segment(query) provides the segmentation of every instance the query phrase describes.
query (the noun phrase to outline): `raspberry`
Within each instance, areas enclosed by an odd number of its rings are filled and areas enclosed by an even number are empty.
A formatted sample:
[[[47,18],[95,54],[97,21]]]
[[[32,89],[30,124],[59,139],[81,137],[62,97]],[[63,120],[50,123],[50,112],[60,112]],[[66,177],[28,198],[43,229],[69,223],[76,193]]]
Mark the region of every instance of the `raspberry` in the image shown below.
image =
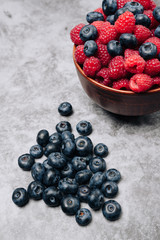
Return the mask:
[[[127,72],[126,71],[124,67],[124,60],[122,56],[117,56],[115,57],[110,61],[109,66],[109,77],[112,79],[116,79],[114,80],[119,79],[125,77],[126,77]]]
[[[154,85],[158,86],[157,85],[160,86],[160,77],[156,77],[154,78],[153,79],[153,86],[156,86]]]
[[[130,2],[130,0],[117,0],[117,9],[123,8],[124,5],[128,2]]]
[[[83,70],[86,75],[90,77],[94,77],[97,72],[101,69],[101,64],[98,58],[97,58],[93,56],[88,58],[87,58],[84,63],[83,66]]]
[[[155,28],[159,25],[159,22],[155,19],[153,15],[153,11],[151,10],[145,10],[144,13],[146,15],[150,18],[151,22],[149,29],[150,27],[150,29]]]
[[[106,44],[110,41],[116,39],[117,35],[116,29],[115,28],[113,24],[112,26],[109,22],[105,22],[101,28],[100,32],[99,39],[102,44]]]
[[[129,86],[131,90],[137,93],[144,92],[148,90],[152,87],[153,81],[151,77],[149,75],[145,74],[136,74],[130,79],[129,84]]]
[[[85,43],[81,40],[81,39],[79,35],[80,31],[81,30],[83,26],[84,26],[86,25],[81,23],[77,25],[71,30],[70,35],[70,37],[73,43],[77,45],[80,45]]]
[[[100,30],[102,26],[104,23],[103,21],[95,21],[92,23],[90,24],[95,26],[97,30],[99,35],[100,35]]]
[[[85,60],[87,57],[84,53],[83,49],[84,51],[84,45],[79,45],[76,47],[75,54],[75,58],[78,64],[83,64]]]
[[[139,55],[139,51],[137,50],[130,49],[126,49],[124,53],[125,59],[126,59],[131,56],[134,55]]]
[[[157,6],[155,2],[152,0],[150,0],[150,5],[149,10],[152,10],[153,11],[156,7]]]
[[[144,72],[145,73],[151,76],[155,76],[159,74],[160,72],[160,61],[157,59],[151,59],[147,61],[146,60],[146,64]]]
[[[144,42],[147,43],[145,42],[150,42],[156,45],[157,47],[157,54],[159,54],[160,52],[160,39],[156,37],[152,37],[148,39]]]
[[[139,2],[144,8],[145,9],[149,9],[150,5],[150,0],[136,0],[136,2]]]
[[[151,31],[149,29],[142,25],[136,25],[134,29],[134,34],[136,37],[139,44],[142,43],[150,37],[151,37]]]
[[[94,10],[94,12],[98,12],[102,14],[104,18],[104,21],[106,21],[107,16],[105,15],[102,8],[96,8],[98,9]]]
[[[136,20],[135,19],[134,14],[128,11],[126,11],[126,12],[119,16],[115,23],[115,28],[118,32],[123,33],[132,33],[134,29]]]
[[[98,49],[96,53],[96,57],[100,60],[102,66],[107,66],[109,62],[111,59],[111,57],[107,50],[107,46],[102,44],[98,44]]]
[[[127,79],[119,79],[121,80],[114,81],[112,87],[112,88],[120,90],[121,89],[130,90],[129,84],[129,80]]]
[[[141,56],[137,55],[132,55],[126,59],[125,60],[124,65],[126,70],[131,73],[143,73],[145,67],[145,63],[146,64],[144,59]]]
[[[151,37],[155,37],[155,33],[154,35],[155,31],[155,27],[154,29],[151,29]]]
[[[104,85],[109,86],[111,85],[111,80],[109,78],[109,69],[107,68],[101,68],[100,70],[96,75],[95,80]]]

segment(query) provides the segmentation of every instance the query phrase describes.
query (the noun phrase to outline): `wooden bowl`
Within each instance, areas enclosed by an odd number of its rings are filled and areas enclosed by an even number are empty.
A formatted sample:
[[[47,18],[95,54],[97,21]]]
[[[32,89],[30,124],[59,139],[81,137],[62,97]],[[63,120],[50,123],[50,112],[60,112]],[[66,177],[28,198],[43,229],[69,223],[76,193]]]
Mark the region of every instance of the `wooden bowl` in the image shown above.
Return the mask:
[[[76,48],[74,45],[73,50],[73,58],[79,79],[83,88],[89,97],[97,104],[104,109],[110,112],[121,115],[132,116],[139,116],[152,113],[157,111],[160,110],[160,88],[153,89],[148,91],[144,93],[140,93],[138,94],[131,91],[123,90],[117,90],[110,87],[105,86],[90,78],[85,75],[82,69],[75,59],[74,54]]]

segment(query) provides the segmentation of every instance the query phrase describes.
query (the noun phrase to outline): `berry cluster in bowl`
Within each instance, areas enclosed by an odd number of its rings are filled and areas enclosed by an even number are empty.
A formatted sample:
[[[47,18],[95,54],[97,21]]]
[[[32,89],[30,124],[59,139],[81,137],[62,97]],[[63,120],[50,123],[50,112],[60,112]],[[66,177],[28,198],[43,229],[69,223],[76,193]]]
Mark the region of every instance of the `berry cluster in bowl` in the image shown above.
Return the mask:
[[[76,48],[74,54],[75,60],[82,68],[85,74],[85,75],[106,86],[119,90],[124,89],[138,93],[147,91],[160,86],[160,8],[151,0],[137,0],[136,2],[128,0],[103,0],[102,7],[90,12],[86,16],[87,24],[80,23],[73,28],[70,33],[70,37]]]

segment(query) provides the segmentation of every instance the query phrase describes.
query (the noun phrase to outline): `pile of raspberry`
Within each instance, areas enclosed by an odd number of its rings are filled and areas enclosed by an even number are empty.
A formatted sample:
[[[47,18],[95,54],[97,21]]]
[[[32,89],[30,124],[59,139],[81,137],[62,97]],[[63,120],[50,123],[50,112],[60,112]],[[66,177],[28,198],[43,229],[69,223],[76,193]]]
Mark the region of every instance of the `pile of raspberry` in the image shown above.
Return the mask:
[[[90,12],[86,16],[87,24],[80,23],[71,30],[70,35],[72,42],[76,45],[75,58],[77,62],[82,68],[86,76],[90,77],[101,84],[115,89],[132,91],[138,93],[147,91],[156,88],[160,86],[160,7],[157,7],[153,0],[138,0],[135,2],[127,0],[103,0],[102,7]]]

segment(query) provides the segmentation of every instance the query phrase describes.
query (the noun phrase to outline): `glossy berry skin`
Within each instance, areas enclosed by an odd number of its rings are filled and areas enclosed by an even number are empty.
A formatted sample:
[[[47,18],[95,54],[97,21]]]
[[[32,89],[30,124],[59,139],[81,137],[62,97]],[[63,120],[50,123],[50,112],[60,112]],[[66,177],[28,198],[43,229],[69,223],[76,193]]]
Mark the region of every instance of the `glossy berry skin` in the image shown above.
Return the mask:
[[[107,198],[111,198],[116,196],[118,192],[118,185],[114,182],[108,181],[110,182],[106,181],[108,182],[104,182],[102,185],[101,190],[105,197]]]
[[[44,159],[43,165],[45,168],[45,170],[52,169],[52,168],[48,163],[48,159],[46,159],[45,161]]]
[[[42,146],[38,145],[35,145],[31,147],[30,150],[30,154],[33,158],[38,159],[42,157],[43,155],[43,150]]]
[[[51,153],[55,152],[59,152],[60,150],[60,145],[53,143],[49,142],[44,149],[44,154],[47,158]]]
[[[77,155],[82,156],[89,156],[87,155],[92,154],[93,148],[93,144],[90,138],[86,136],[80,136],[76,138],[75,141],[76,147],[76,151]]]
[[[156,29],[154,33],[156,37],[160,38],[160,24]]]
[[[61,174],[62,178],[68,177],[69,178],[74,178],[75,177],[75,173],[76,173],[71,163],[67,163],[63,169],[61,170]]]
[[[116,40],[111,40],[107,45],[107,49],[109,54],[113,57],[120,55],[123,55],[123,48],[120,42]]]
[[[36,139],[38,144],[42,146],[43,147],[45,147],[47,144],[49,140],[49,132],[47,130],[43,129],[44,130],[40,130],[37,135],[37,139]]]
[[[151,59],[155,57],[157,53],[157,48],[155,44],[149,42],[145,42],[147,43],[143,43],[140,47],[139,50],[140,56],[144,58],[146,60],[147,60]]]
[[[59,169],[63,169],[63,168],[66,164],[66,160],[62,155],[60,152],[54,152],[56,153],[51,153],[48,157],[48,161],[49,165],[50,165],[54,168]]]
[[[103,0],[102,3],[102,8],[105,15],[107,16],[115,13],[117,9],[117,1],[115,0]]]
[[[56,126],[56,129],[58,133],[61,133],[65,131],[71,131],[71,124],[67,121],[63,121],[59,122]]]
[[[159,22],[160,22],[160,6],[157,6],[153,11],[153,15],[155,19]]]
[[[58,113],[59,111],[60,115],[64,116],[68,116],[72,114],[72,105],[68,102],[64,102],[60,104],[58,108]]]
[[[67,177],[62,179],[61,179],[58,184],[58,187],[61,192],[65,194],[76,194],[76,193],[78,189],[78,185],[75,179],[72,179]]]
[[[49,138],[49,142],[54,144],[55,145],[59,145],[57,146],[61,147],[62,139],[61,134],[57,132],[53,133]]]
[[[86,19],[88,23],[91,23],[95,21],[104,21],[104,15],[103,17],[102,13],[98,12],[93,11],[95,12],[90,12],[86,15]]]
[[[81,185],[83,186],[79,186],[77,193],[77,195],[80,201],[82,202],[86,202],[87,204],[88,200],[88,196],[89,196],[91,191],[89,187],[86,185]]]
[[[104,202],[104,196],[100,190],[99,189],[95,189],[93,190],[92,190],[88,198],[88,203],[91,208],[96,211],[97,210],[99,210],[102,206]]]
[[[85,136],[89,135],[92,131],[92,127],[91,123],[85,120],[80,121],[76,126],[76,129],[79,134]]]
[[[144,12],[144,8],[140,3],[136,2],[127,2],[124,6],[124,8],[126,8],[135,15],[136,14],[140,14]]]
[[[86,169],[87,165],[85,158],[79,156],[75,156],[72,160],[71,162],[74,170],[78,172],[79,171]]]
[[[68,140],[66,139],[71,139],[73,142],[75,138],[74,135],[75,134],[73,134],[69,131],[64,131],[64,133],[63,131],[61,135],[62,141]]]
[[[98,34],[96,27],[92,25],[86,25],[83,27],[82,28],[80,32],[80,36],[81,40],[85,42],[85,41],[90,40],[95,40],[97,38]]]
[[[43,176],[45,172],[45,168],[44,165],[38,162],[34,164],[31,169],[31,174],[34,180],[42,182]]]
[[[43,191],[43,200],[48,206],[52,207],[56,207],[60,205],[60,203],[62,196],[60,192],[56,187],[52,186],[47,188]]]
[[[23,188],[16,188],[13,193],[12,196],[12,200],[18,207],[22,207],[24,206],[28,203],[29,199],[29,197],[27,191]]]
[[[121,175],[119,171],[115,169],[111,168],[113,169],[108,169],[105,173],[104,175],[106,180],[108,181],[112,181],[118,183],[120,181],[121,177]]]
[[[114,19],[114,15],[108,15],[106,20],[112,24],[110,25],[114,25],[115,20]]]
[[[54,169],[50,169],[46,170],[43,176],[43,184],[46,186],[57,186],[60,179],[60,174],[58,170]]]
[[[136,21],[136,25],[142,25],[148,28],[149,28],[150,24],[151,24],[151,20],[147,15],[143,14],[136,14],[135,17]]]
[[[119,203],[114,200],[108,200],[110,201],[106,201],[103,205],[102,210],[102,212],[104,216],[107,220],[114,221],[118,219],[119,219],[121,212],[121,207]]]
[[[82,170],[76,173],[75,178],[76,182],[81,185],[81,184],[85,184],[85,183],[89,182],[89,181],[92,176],[92,172],[90,170],[86,169],[84,170]]]
[[[84,54],[88,57],[93,56],[96,52],[98,48],[98,47],[95,41],[93,40],[89,40],[85,42],[84,47]]]
[[[94,173],[98,172],[102,172],[106,170],[106,163],[104,159],[98,156],[94,157],[90,160],[89,165],[90,170]]]
[[[78,210],[75,216],[76,222],[81,226],[87,226],[92,220],[92,216],[90,210],[85,208],[82,208]]]
[[[61,201],[61,205],[62,211],[68,215],[75,215],[78,210],[80,207],[80,202],[78,198],[74,196],[70,195],[66,195],[68,196],[64,196]]]
[[[128,48],[129,45],[129,48],[133,49],[136,48],[136,47],[138,43],[136,38],[135,35],[128,33],[124,33],[123,35],[122,33],[119,39],[120,43],[121,43],[122,47],[127,48]]]
[[[68,138],[68,140],[67,138],[64,142],[63,140],[61,151],[62,149],[62,153],[67,157],[72,158],[74,156],[76,148],[75,142],[72,140]]]
[[[28,187],[28,191],[29,197],[35,200],[39,200],[42,199],[42,195],[45,188],[43,184],[40,182],[36,181],[32,181],[29,185]]]
[[[94,153],[96,156],[105,157],[108,155],[108,148],[105,144],[101,143],[98,143],[94,148]]]
[[[101,172],[96,172],[91,178],[89,183],[89,187],[92,189],[97,188],[101,188],[101,186],[105,179],[104,174]]]
[[[120,15],[121,15],[125,12],[128,11],[127,8],[123,8],[125,7],[118,9],[115,14],[114,17],[114,21],[116,21]]]
[[[18,159],[18,163],[19,167],[23,169],[25,171],[30,171],[31,169],[31,168],[35,162],[34,158],[29,154],[25,154],[21,155]]]

